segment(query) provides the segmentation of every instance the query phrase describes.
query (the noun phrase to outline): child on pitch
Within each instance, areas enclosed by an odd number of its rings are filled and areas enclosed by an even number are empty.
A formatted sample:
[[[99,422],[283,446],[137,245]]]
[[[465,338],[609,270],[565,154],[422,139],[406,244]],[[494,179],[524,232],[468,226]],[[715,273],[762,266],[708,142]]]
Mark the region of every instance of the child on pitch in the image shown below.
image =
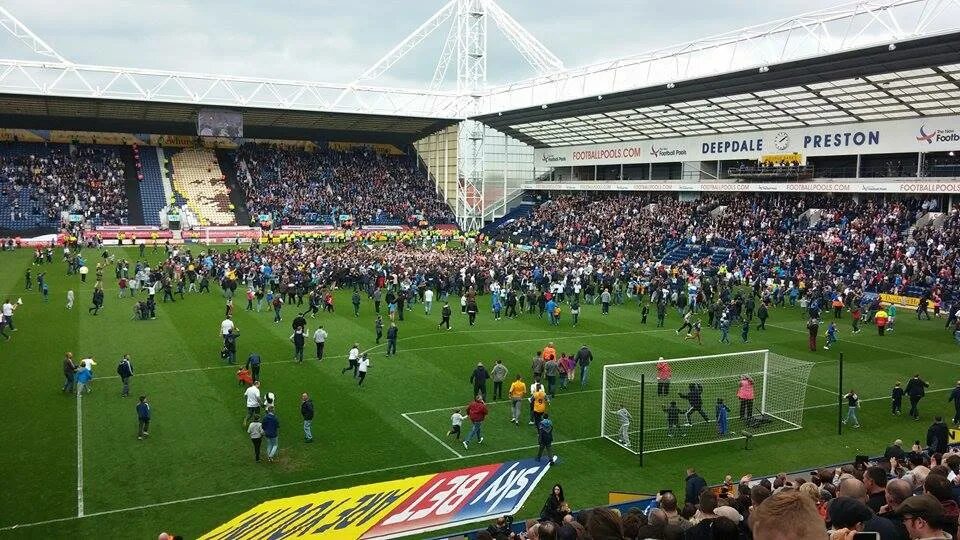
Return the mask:
[[[893,415],[900,415],[902,406],[902,399],[904,395],[904,391],[901,386],[901,382],[897,381],[892,389],[891,394],[891,410]]]
[[[686,335],[685,340],[689,340],[694,339],[698,342],[698,344],[702,345],[701,334],[702,324],[700,320],[697,320],[692,327],[691,332]]]
[[[680,424],[679,420],[680,410],[677,405],[676,401],[671,401],[669,405],[670,406],[662,407],[666,415],[667,425],[667,431],[668,437],[673,437],[678,432]],[[685,434],[681,434],[681,436],[685,436]]]
[[[464,417],[461,413],[460,409],[456,409],[451,416],[451,429],[447,432],[447,436],[453,436],[458,441],[460,440],[461,432],[461,428]]]
[[[835,343],[837,339],[836,335],[838,330],[835,322],[831,321],[825,334],[826,338],[826,343],[824,346],[824,350],[830,350],[830,346]]]
[[[630,447],[629,430],[631,415],[625,407],[621,405],[619,409],[610,411],[611,414],[615,414],[618,418],[619,424],[619,442],[625,446]]]
[[[728,418],[729,410],[722,398],[717,398],[715,413],[716,412],[717,437],[724,437],[728,432]]]

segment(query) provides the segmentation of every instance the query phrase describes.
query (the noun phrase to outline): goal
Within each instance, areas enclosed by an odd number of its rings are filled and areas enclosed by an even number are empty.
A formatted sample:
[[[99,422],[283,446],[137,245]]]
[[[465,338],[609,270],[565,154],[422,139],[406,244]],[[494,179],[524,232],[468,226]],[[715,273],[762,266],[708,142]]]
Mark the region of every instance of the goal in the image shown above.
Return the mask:
[[[750,437],[801,429],[808,378],[813,364],[762,350],[752,351],[611,365],[603,367],[601,435],[631,452],[638,454],[719,442],[735,437]],[[721,401],[728,411],[725,424],[718,419]]]

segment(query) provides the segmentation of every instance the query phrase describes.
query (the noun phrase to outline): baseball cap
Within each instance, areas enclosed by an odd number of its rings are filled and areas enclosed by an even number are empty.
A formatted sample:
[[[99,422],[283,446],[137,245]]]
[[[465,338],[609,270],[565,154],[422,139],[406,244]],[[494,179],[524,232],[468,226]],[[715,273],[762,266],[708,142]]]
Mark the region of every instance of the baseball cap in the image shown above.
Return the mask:
[[[737,523],[743,520],[742,516],[736,509],[731,506],[718,506],[714,511],[715,514],[722,517],[725,517],[736,523]]]
[[[830,502],[828,508],[828,515],[833,526],[837,528],[850,528],[859,523],[862,523],[870,519],[873,515],[872,511],[862,502],[850,497],[838,497]]]
[[[908,497],[894,512],[899,516],[903,516],[908,515],[916,517],[921,517],[927,521],[935,520],[936,521],[942,520],[944,513],[943,506],[934,496],[927,494]]]

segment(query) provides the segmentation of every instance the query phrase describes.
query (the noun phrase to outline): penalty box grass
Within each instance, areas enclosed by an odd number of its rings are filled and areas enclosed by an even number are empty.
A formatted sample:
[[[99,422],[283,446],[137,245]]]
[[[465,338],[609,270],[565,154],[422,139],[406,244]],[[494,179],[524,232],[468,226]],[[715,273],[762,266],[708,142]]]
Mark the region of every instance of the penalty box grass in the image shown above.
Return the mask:
[[[360,318],[353,318],[347,290],[336,293],[337,313],[308,320],[311,330],[322,322],[329,332],[326,361],[317,365],[309,342],[304,365],[294,365],[289,337],[294,308],[284,307],[284,322],[273,325],[271,313],[245,313],[245,300],[236,300],[239,360],[255,349],[264,357],[263,390],[276,392],[281,422],[279,463],[254,465],[251,446],[241,425],[245,407],[233,371],[220,361],[218,332],[224,301],[216,284],[211,295],[189,295],[173,304],[159,302],[156,321],[130,321],[133,299],[117,299],[112,266],[106,272],[106,306],[99,316],[87,315],[93,277],[84,285],[59,262],[33,269],[47,272],[51,300],[45,305],[37,292],[23,292],[23,271],[32,264],[31,251],[0,252],[0,296],[23,297],[11,342],[0,342],[0,357],[9,381],[2,400],[8,425],[3,434],[5,487],[0,493],[0,538],[47,538],[73,535],[130,538],[172,530],[191,538],[207,531],[263,500],[532,456],[537,448],[525,403],[521,427],[509,424],[509,404],[492,404],[482,445],[465,450],[444,437],[454,406],[466,407],[472,394],[469,375],[479,360],[489,366],[498,358],[528,382],[532,354],[550,340],[569,354],[586,342],[596,355],[587,392],[579,393],[579,380],[550,404],[562,465],[551,470],[519,515],[535,516],[552,483],[560,482],[577,508],[605,503],[608,490],[651,492],[667,487],[681,489],[684,468],[694,464],[713,482],[729,472],[765,474],[848,459],[855,453],[877,453],[894,438],[921,439],[933,414],[953,414],[945,396],[958,377],[956,347],[941,321],[917,322],[909,310],[902,310],[895,332],[880,339],[869,325],[859,335],[849,335],[849,319],[840,321],[840,341],[832,351],[807,352],[803,311],[772,309],[767,332],[751,331],[749,344],[720,345],[716,331],[704,330],[702,347],[673,333],[680,319],[672,309],[665,329],[640,324],[635,302],[613,308],[610,317],[600,317],[598,306],[584,306],[580,326],[551,327],[535,316],[494,322],[486,311],[489,296],[481,297],[482,313],[473,329],[455,309],[452,332],[436,331],[440,303],[428,318],[417,304],[401,324],[397,358],[384,358],[385,346],[374,347],[372,303],[364,297]],[[762,349],[816,363],[809,381],[803,430],[755,439],[751,452],[741,454],[742,440],[651,454],[639,470],[634,455],[599,437],[601,366],[606,364]],[[78,400],[60,392],[62,357],[68,349],[78,358],[94,354],[98,362],[93,392],[79,406],[82,433],[78,433]],[[895,379],[905,382],[916,371],[932,384],[922,405],[923,423],[889,416],[887,396]],[[865,400],[860,414],[863,428],[836,436],[837,353],[845,353],[845,389],[855,388]],[[372,367],[363,388],[339,371],[354,340],[371,351]],[[135,398],[147,393],[155,412],[149,441],[136,441]],[[309,391],[316,405],[313,445],[302,442],[298,395]],[[130,353],[135,369],[131,398],[121,399],[115,365],[123,353]],[[76,291],[76,308],[68,312],[64,306],[67,288]],[[111,252],[136,261],[136,250],[111,248]],[[155,264],[163,256],[148,249],[146,259]],[[459,457],[429,435],[439,438],[463,457]],[[91,264],[99,254],[87,250]]]

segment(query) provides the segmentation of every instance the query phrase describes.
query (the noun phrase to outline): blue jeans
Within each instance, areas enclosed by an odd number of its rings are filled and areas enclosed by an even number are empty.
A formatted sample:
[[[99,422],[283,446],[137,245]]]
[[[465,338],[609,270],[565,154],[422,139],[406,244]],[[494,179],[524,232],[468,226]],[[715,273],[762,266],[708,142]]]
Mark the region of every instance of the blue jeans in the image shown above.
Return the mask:
[[[267,458],[273,458],[277,454],[278,450],[278,437],[267,437]]]
[[[482,437],[481,428],[482,430],[482,421],[478,421],[472,423],[471,431],[465,439],[465,442],[468,442],[475,438],[479,441]]]
[[[312,440],[313,436],[312,435],[312,420],[303,420],[303,428],[306,441],[307,440]]]
[[[960,330],[954,332],[954,338],[958,345],[960,345]]]
[[[855,407],[848,407],[848,412],[846,420],[846,423],[855,425],[859,425],[859,421],[856,414],[857,408]]]
[[[580,387],[583,388],[587,385],[588,375],[589,366],[580,366]]]

